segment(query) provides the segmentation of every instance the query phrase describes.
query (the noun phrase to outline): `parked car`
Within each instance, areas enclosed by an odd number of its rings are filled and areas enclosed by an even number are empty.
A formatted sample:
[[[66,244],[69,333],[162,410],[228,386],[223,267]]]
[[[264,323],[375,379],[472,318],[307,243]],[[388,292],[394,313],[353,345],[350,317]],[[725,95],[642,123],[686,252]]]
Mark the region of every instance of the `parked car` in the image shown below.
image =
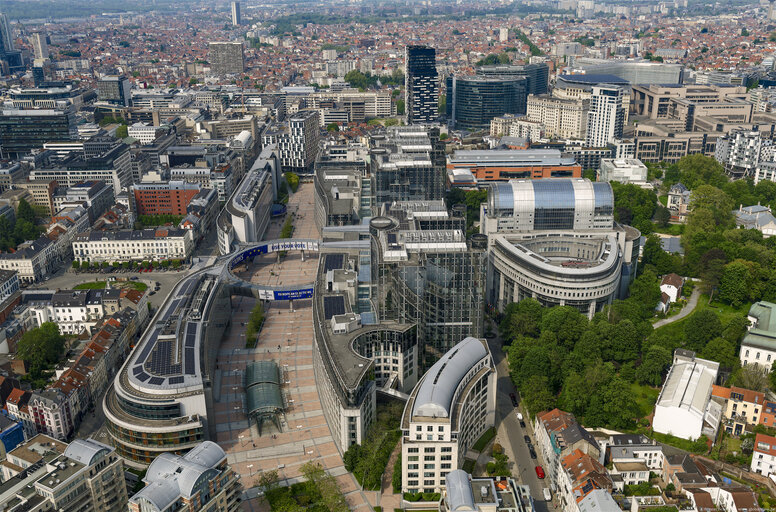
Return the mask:
[[[552,500],[552,496],[551,492],[549,488],[545,487],[544,489],[543,487],[543,494],[545,501],[550,501]]]
[[[525,428],[526,426],[525,422],[522,420],[519,421],[521,428]]]
[[[155,295],[156,292],[152,290],[152,291],[149,292],[149,295]]]
[[[531,459],[537,459],[537,455],[533,445],[529,445],[529,452]]]
[[[519,412],[516,413],[517,419],[521,422],[522,422],[524,418],[523,419],[523,415]]]
[[[524,440],[527,444],[531,444],[531,440],[530,436],[526,435],[524,435]]]
[[[517,407],[518,403],[516,397],[517,396],[513,393],[511,393],[509,394],[513,407]]]
[[[539,479],[544,479],[545,477],[545,473],[542,467],[538,465],[535,468],[535,470],[536,474]]]

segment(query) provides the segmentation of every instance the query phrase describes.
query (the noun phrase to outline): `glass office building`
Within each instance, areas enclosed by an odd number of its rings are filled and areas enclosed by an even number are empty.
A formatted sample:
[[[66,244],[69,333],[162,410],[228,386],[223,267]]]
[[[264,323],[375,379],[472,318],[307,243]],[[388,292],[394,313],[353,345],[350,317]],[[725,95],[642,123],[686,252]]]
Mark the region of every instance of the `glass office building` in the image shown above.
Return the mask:
[[[372,136],[370,140],[370,170],[374,184],[375,196],[375,204],[391,203],[395,201],[422,201],[442,199],[446,191],[446,163],[443,146],[439,141],[439,129],[420,126],[390,127],[386,133]]]
[[[438,117],[439,81],[436,66],[436,52],[434,48],[416,45],[408,45],[405,50],[405,66],[406,116],[407,124],[423,124],[436,122]]]
[[[549,66],[545,63],[534,63],[536,64],[516,65],[502,65],[482,66],[477,69],[477,75],[484,76],[521,77],[526,77],[528,81],[528,94],[532,94],[536,95],[548,93],[549,77]]]
[[[474,131],[489,130],[491,120],[504,114],[515,114],[522,115],[526,114],[528,78],[519,76],[508,77],[494,76],[453,76],[447,77],[447,112],[448,122],[453,129]]]
[[[2,157],[7,158],[19,158],[27,154],[33,149],[42,148],[44,143],[69,141],[77,137],[74,113],[67,111],[48,109],[5,109],[0,114],[0,141],[2,141]]]

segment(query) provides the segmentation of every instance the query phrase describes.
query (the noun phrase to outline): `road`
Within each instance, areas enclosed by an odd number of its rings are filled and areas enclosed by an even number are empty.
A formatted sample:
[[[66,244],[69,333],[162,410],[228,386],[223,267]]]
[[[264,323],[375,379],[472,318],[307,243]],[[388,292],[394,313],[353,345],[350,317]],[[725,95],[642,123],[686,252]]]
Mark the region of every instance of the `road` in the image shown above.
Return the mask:
[[[656,329],[660,327],[674,322],[684,318],[694,311],[694,310],[697,305],[700,295],[700,289],[696,286],[692,293],[690,298],[684,307],[677,315],[657,321],[653,324],[653,328]]]
[[[530,422],[526,421],[526,429],[522,428],[516,416],[516,410],[512,405],[509,394],[514,393],[519,396],[510,378],[506,358],[501,347],[501,340],[497,337],[488,339],[488,343],[497,371],[497,438],[504,447],[509,458],[512,463],[512,472],[522,484],[529,486],[531,495],[534,499],[536,512],[554,512],[555,508],[549,503],[544,500],[542,489],[549,486],[549,482],[538,478],[535,471],[535,465],[543,465],[541,454],[536,442]],[[524,435],[530,435],[539,459],[531,459],[529,450],[524,440]]]
[[[172,271],[155,271],[148,273],[130,272],[124,273],[116,272],[105,274],[97,272],[74,272],[70,267],[61,269],[46,281],[29,286],[28,289],[53,289],[68,290],[81,283],[107,280],[111,277],[128,279],[135,276],[153,289],[155,282],[160,282],[160,290],[148,298],[153,307],[158,307],[177,283],[187,275],[188,270]]]

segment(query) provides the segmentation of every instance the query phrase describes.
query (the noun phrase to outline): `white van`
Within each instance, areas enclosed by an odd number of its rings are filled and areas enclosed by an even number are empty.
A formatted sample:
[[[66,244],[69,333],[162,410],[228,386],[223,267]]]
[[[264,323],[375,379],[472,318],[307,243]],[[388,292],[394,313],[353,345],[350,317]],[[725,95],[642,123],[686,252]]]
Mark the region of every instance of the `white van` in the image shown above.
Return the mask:
[[[543,494],[545,501],[551,501],[552,499],[552,495],[550,489],[546,487],[544,487],[543,490]]]

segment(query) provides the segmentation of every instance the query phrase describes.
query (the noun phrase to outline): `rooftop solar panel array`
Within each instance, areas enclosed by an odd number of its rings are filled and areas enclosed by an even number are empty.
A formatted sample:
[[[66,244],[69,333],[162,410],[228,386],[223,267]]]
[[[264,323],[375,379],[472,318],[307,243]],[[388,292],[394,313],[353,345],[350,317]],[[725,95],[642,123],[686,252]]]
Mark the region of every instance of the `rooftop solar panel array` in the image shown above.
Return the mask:
[[[165,380],[164,378],[158,377],[153,377],[149,380],[149,384],[154,385],[161,385]]]
[[[182,376],[177,376],[175,377],[170,377],[168,381],[170,385],[174,385],[183,383],[184,381],[184,377]]]
[[[186,348],[185,351],[184,361],[185,365],[185,374],[190,375],[195,375],[195,355],[194,348]]]
[[[343,269],[344,258],[344,254],[326,254],[324,261],[324,272],[328,272],[330,270],[339,269]]]
[[[196,342],[196,323],[192,322],[188,322],[187,325],[185,339],[185,347],[190,348],[194,347]]]
[[[142,371],[136,376],[141,382],[144,382],[150,378],[150,376],[146,373]]]
[[[324,316],[326,320],[331,319],[335,315],[345,314],[345,306],[344,297],[340,296],[323,296],[324,304]]]
[[[157,375],[176,375],[181,373],[181,363],[174,364],[172,356],[173,342],[164,340],[162,341],[157,341],[155,349],[149,362],[147,362],[146,367],[149,371]]]

